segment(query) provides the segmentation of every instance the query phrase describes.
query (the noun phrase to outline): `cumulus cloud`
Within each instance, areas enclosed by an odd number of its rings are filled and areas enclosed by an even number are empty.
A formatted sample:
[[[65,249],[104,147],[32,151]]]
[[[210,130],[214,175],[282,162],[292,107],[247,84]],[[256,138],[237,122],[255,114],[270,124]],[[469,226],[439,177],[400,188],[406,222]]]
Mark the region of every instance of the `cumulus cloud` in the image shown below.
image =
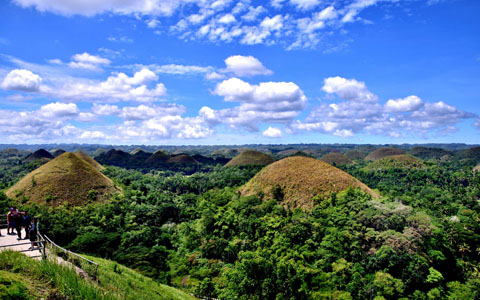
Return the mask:
[[[213,68],[208,66],[207,67],[191,65],[168,64],[166,65],[152,65],[146,66],[150,69],[156,73],[161,73],[178,75],[191,74],[203,74],[211,72]]]
[[[134,107],[123,107],[120,116],[126,120],[146,120],[162,116],[182,115],[186,110],[184,106],[173,104],[164,104],[166,105],[150,106],[145,105],[141,105]]]
[[[262,134],[264,137],[273,138],[279,138],[283,137],[282,131],[280,129],[269,126]]]
[[[290,3],[298,8],[298,9],[303,10],[307,10],[312,9],[320,4],[320,1],[318,0],[290,0]]]
[[[56,103],[52,103],[45,105],[40,108],[39,113],[43,116],[49,118],[58,118],[69,117],[78,115],[79,111],[79,110],[76,104],[72,103],[66,103],[54,102]]]
[[[256,58],[251,56],[234,55],[236,56],[231,56],[225,59],[226,69],[227,72],[231,72],[237,76],[245,76],[266,75],[270,75],[274,73],[272,71],[264,67],[262,63]]]
[[[121,111],[118,106],[114,105],[104,104],[100,104],[94,103],[92,109],[93,113],[97,115],[102,115],[107,116],[112,115],[116,115],[120,114]]]
[[[398,99],[390,99],[382,106],[378,101],[378,96],[369,91],[365,83],[352,79],[347,79],[340,77],[325,78],[323,89],[327,94],[336,94],[340,99],[333,103],[323,102],[312,110],[308,117],[303,121],[297,120],[290,125],[293,130],[306,131],[315,131],[345,137],[349,137],[358,133],[377,134],[395,137],[403,137],[407,135],[419,135],[424,136],[448,133],[455,129],[455,125],[463,120],[476,117],[476,114],[468,113],[441,101],[432,103],[422,101],[418,96],[414,95]]]
[[[106,136],[103,132],[99,131],[84,131],[80,134],[79,138],[83,140],[101,139],[105,139],[106,137]]]
[[[16,69],[9,72],[5,77],[2,82],[1,87],[8,90],[15,90],[27,92],[35,92],[39,91],[42,79],[39,75],[35,74],[28,70],[22,69]]]
[[[93,71],[97,71],[101,70],[101,65],[107,65],[111,63],[111,61],[107,59],[84,52],[85,53],[73,55],[72,57],[72,61],[68,64],[70,68],[83,69],[91,70]]]

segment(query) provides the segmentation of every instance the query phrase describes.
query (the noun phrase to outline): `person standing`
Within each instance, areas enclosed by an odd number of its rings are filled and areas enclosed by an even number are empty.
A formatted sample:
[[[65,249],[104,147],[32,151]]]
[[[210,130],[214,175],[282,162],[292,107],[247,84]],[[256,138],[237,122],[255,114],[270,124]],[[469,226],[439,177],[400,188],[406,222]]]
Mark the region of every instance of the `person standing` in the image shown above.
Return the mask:
[[[17,211],[17,212],[14,217],[15,229],[17,232],[17,236],[18,236],[17,240],[21,240],[21,230],[23,223],[23,218],[22,213]]]
[[[31,226],[29,231],[29,235],[31,243],[31,248],[30,246],[29,250],[33,250],[36,243],[38,228],[37,229],[38,224],[37,222],[37,218],[33,218]]]
[[[29,233],[31,225],[32,220],[30,216],[29,216],[27,211],[24,212],[23,221],[23,225],[25,232],[25,239],[28,239],[29,237]]]
[[[7,235],[11,235],[13,234],[13,230],[15,226],[14,221],[13,208],[10,208],[10,210],[7,215],[7,224]]]

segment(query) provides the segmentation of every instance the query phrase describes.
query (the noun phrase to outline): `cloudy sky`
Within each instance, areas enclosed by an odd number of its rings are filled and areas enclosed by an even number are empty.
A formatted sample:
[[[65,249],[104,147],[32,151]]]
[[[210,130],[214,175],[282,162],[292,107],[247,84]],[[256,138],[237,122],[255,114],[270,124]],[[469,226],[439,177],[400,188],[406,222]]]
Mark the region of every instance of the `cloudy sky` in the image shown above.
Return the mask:
[[[453,142],[478,143],[480,138],[480,1],[466,0],[273,0],[267,1],[189,0],[0,0],[0,143],[75,142],[80,143],[132,144],[360,143],[396,143]]]

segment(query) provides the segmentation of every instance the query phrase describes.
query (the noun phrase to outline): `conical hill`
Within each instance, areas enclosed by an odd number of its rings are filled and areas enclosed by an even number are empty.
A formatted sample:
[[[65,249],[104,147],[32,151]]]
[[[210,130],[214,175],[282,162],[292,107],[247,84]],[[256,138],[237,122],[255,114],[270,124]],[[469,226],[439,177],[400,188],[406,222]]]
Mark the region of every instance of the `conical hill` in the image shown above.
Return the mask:
[[[274,190],[280,188],[283,199],[282,204],[309,210],[314,206],[313,198],[318,195],[325,197],[330,197],[331,193],[344,191],[349,187],[360,188],[374,197],[378,197],[378,195],[364,184],[355,178],[345,172],[322,161],[312,158],[295,156],[283,159],[269,165],[263,169],[258,173],[243,187],[241,192],[244,196],[263,193],[266,199],[275,199]]]
[[[398,169],[421,169],[427,167],[422,161],[415,157],[410,155],[403,154],[401,155],[391,155],[375,161],[369,164],[365,169],[368,170],[373,170],[373,171],[377,170]]]
[[[334,152],[330,152],[332,153],[329,153],[320,158],[320,160],[332,165],[336,166],[337,165],[348,165],[353,163],[351,160],[344,155]]]
[[[170,157],[167,161],[167,163],[180,164],[197,164],[200,163],[191,156],[187,154],[180,154]]]
[[[91,157],[85,153],[80,151],[78,151],[74,153],[76,156],[84,160],[91,165],[91,166],[100,171],[106,168],[103,167],[103,166]]]
[[[230,166],[253,165],[266,165],[270,164],[274,161],[272,157],[268,155],[258,151],[252,150],[245,150],[238,155],[236,156],[227,163],[226,166]]]
[[[26,157],[25,156],[24,162],[32,162],[36,160],[48,160],[53,158],[52,154],[46,150],[44,149],[40,149],[30,154]]]
[[[370,153],[365,159],[366,160],[375,161],[383,158],[389,156],[394,155],[398,155],[405,154],[405,151],[400,149],[394,148],[379,148]]]
[[[38,203],[46,203],[50,205],[57,205],[63,203],[69,203],[73,205],[81,205],[90,200],[97,200],[102,201],[108,199],[109,196],[120,191],[109,178],[104,175],[87,162],[74,153],[66,152],[31,172],[24,177],[5,193],[10,197],[16,199],[25,197],[30,201]]]

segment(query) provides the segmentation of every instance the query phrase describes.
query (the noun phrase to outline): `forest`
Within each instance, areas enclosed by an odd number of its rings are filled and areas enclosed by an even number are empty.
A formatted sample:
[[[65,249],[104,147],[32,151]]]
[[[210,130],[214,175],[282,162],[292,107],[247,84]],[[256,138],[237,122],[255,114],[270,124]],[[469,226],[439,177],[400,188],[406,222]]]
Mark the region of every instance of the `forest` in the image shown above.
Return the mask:
[[[123,190],[107,201],[95,201],[95,197],[80,206],[65,202],[55,206],[25,198],[14,199],[6,195],[7,190],[28,173],[45,163],[42,159],[26,163],[21,156],[0,157],[0,207],[7,208],[14,205],[39,218],[41,230],[59,244],[75,252],[113,260],[130,267],[157,281],[181,289],[203,299],[463,299],[480,299],[480,172],[473,169],[480,161],[478,156],[462,156],[458,149],[424,156],[420,151],[413,166],[407,159],[374,161],[352,156],[352,164],[332,164],[362,182],[376,193],[377,197],[357,187],[312,197],[313,209],[304,209],[283,203],[286,192],[280,185],[272,189],[272,198],[263,193],[244,195],[240,189],[266,166],[253,164],[226,166],[214,159],[194,166],[178,164],[172,169],[164,163],[151,168],[108,165],[102,162],[105,167],[101,172]],[[312,153],[296,152],[291,154],[312,157]]]

